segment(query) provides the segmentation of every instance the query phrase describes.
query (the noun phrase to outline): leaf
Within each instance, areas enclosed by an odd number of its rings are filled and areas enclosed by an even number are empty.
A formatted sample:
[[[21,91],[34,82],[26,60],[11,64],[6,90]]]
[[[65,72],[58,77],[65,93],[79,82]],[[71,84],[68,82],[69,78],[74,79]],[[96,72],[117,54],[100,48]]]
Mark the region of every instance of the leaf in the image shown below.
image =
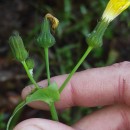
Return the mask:
[[[45,88],[40,88],[34,92],[30,95],[26,97],[26,100],[20,103],[15,109],[12,115],[9,120],[7,125],[7,129],[5,130],[11,130],[9,129],[10,127],[11,122],[19,110],[20,110],[26,105],[29,103],[33,102],[34,101],[42,101],[50,105],[52,102],[55,102],[59,100],[60,98],[60,96],[57,84],[55,82],[53,83],[49,86]]]
[[[7,124],[7,126],[6,130],[9,130],[10,125],[12,120],[19,110],[21,110],[26,104],[25,100],[24,102],[23,100],[15,109]]]
[[[60,94],[59,93],[57,84],[55,82],[53,83],[49,86],[45,88],[38,89],[38,90],[26,98],[26,102],[27,104],[34,101],[43,101],[48,104],[52,103],[53,102],[58,101],[60,98]]]

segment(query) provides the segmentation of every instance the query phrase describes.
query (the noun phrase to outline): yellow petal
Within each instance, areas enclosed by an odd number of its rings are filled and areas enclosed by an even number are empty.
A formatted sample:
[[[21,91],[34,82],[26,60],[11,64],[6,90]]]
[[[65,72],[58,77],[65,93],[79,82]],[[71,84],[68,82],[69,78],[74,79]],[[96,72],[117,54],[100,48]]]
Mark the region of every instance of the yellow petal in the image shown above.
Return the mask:
[[[59,20],[55,17],[49,13],[44,16],[48,19],[49,19],[52,25],[52,29],[54,30],[58,27],[59,23]]]
[[[102,19],[103,19],[109,22],[116,18],[117,16],[130,6],[130,0],[110,0],[103,14]]]

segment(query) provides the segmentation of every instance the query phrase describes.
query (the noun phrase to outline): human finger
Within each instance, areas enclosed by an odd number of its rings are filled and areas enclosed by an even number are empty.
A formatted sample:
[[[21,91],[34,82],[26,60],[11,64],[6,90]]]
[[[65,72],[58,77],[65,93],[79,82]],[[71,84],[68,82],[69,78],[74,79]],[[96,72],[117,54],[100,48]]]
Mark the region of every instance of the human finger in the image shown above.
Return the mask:
[[[74,130],[74,128],[72,128],[59,122],[48,120],[44,119],[32,118],[34,119],[29,119],[22,122],[17,125],[14,129],[15,130],[52,130],[50,129],[55,130]]]
[[[117,103],[123,103],[129,105],[130,105],[130,79],[129,81],[130,75],[130,62],[123,62],[121,63],[115,64],[111,66],[99,68],[90,69],[80,72],[78,72],[73,76],[68,84],[61,94],[60,102],[59,100],[56,104],[56,107],[59,109],[67,108],[73,106],[84,106],[88,107],[99,106],[109,105]],[[61,85],[65,79],[66,79],[67,75],[61,75],[63,76],[58,76],[51,78],[52,83],[53,81],[57,82],[58,86],[62,86]],[[30,104],[32,107],[40,109],[46,109],[46,107],[44,103],[40,102],[35,102]],[[29,86],[24,89],[22,93],[22,97],[25,98],[30,92],[32,88],[33,87]],[[46,79],[45,81],[41,81],[39,84],[42,86],[46,86],[47,82]]]
[[[78,130],[130,130],[130,108],[128,106],[122,105],[118,105],[116,106],[112,106],[105,108],[93,113],[88,116],[87,116],[81,120],[77,123],[73,125],[73,129],[74,128]]]

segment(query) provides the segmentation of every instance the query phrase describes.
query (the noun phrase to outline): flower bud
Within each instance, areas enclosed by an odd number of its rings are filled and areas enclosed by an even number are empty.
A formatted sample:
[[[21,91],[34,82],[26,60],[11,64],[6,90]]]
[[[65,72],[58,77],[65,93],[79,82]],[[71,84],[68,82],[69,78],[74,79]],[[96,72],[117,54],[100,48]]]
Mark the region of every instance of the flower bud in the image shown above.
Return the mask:
[[[37,43],[40,47],[47,48],[48,48],[54,45],[55,41],[55,39],[51,33],[50,31],[50,27],[49,22],[47,18],[46,17],[43,21],[41,29],[41,33],[37,39]]]
[[[25,48],[21,37],[19,36],[18,32],[14,32],[13,34],[9,39],[9,43],[13,54],[16,59],[17,60],[21,62],[26,60],[28,56],[28,53]]]
[[[29,57],[26,61],[26,63],[28,67],[28,69],[33,69],[35,65],[34,60],[30,58]]]
[[[98,23],[96,27],[91,34],[88,35],[87,40],[88,45],[93,47],[94,48],[103,46],[102,45],[102,41],[104,33],[107,28],[109,24],[110,23],[103,21],[105,20],[100,20],[102,21]]]

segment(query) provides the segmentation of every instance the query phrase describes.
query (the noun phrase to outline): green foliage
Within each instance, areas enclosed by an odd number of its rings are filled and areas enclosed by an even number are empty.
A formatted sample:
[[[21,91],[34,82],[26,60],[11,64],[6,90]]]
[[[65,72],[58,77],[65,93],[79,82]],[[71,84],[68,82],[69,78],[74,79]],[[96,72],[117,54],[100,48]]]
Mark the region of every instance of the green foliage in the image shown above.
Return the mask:
[[[52,84],[49,85],[51,86],[47,86],[49,87],[39,89],[32,94],[27,97],[26,99],[26,103],[29,103],[35,101],[42,101],[48,104],[52,104],[51,103],[59,100],[60,98],[60,97],[57,84],[56,83],[52,83]]]
[[[11,122],[19,110],[20,111],[26,104],[25,100],[24,102],[23,100],[15,109],[7,124],[7,126],[6,130],[13,130],[13,128],[10,128],[11,124]]]
[[[87,36],[97,23],[106,4],[106,1],[102,0],[96,1],[95,0],[91,1],[81,1],[76,3],[75,1],[71,0],[64,0],[64,5],[62,9],[61,4],[62,6],[61,1],[55,0],[57,1],[53,1],[55,4],[55,6],[50,5],[46,4],[40,5],[35,9],[35,12],[41,11],[41,7],[46,12],[52,12],[56,14],[60,20],[60,27],[58,28],[57,37],[57,43],[53,49],[51,51],[51,60],[50,64],[52,71],[53,69],[52,75],[57,75],[63,73],[69,73],[83,52],[86,47],[86,42],[84,42]],[[122,30],[122,27],[119,25],[126,25],[130,26],[129,17],[129,13],[130,12],[126,11],[119,17],[120,21],[118,20],[111,24],[111,25],[107,30],[105,34],[104,43],[103,48],[96,49],[91,55],[91,60],[89,57],[89,62],[85,61],[81,67],[82,71],[84,69],[90,68],[93,66],[95,67],[109,65],[119,60],[120,55],[116,48],[112,46],[113,41],[118,44],[118,40],[119,36],[121,39],[121,34],[124,33],[123,35],[128,35],[128,31],[125,29]],[[89,111],[95,111],[92,109],[86,109],[76,108],[79,114],[75,114],[74,118],[71,117],[73,112],[73,109],[71,109],[61,115],[62,120],[68,124],[72,124],[73,123],[83,116],[89,113]],[[29,49],[33,52],[40,52],[40,50],[36,48],[35,47],[32,43],[34,43],[34,39],[35,35],[39,32],[40,26],[38,20],[36,19],[35,21],[34,29],[29,32],[28,34],[28,38],[23,39],[26,41],[26,42]],[[113,29],[114,25],[115,26],[118,28],[118,26],[120,26],[122,31],[120,32],[120,36],[116,29]],[[37,12],[36,14],[36,18],[40,15]],[[45,72],[45,68],[41,70],[43,71],[41,72]],[[42,60],[43,64],[45,64],[44,60],[43,62]],[[41,76],[39,74],[37,78]],[[109,41],[111,38],[111,42]],[[89,64],[92,63],[92,65]],[[44,78],[46,78],[45,75]],[[86,111],[85,113],[83,112]]]
[[[38,90],[34,90],[34,92],[32,92],[28,97],[27,95],[26,100],[21,102],[15,109],[12,115],[9,120],[7,125],[7,129],[5,130],[11,130],[14,128],[10,128],[11,124],[11,123],[13,119],[20,110],[26,105],[32,102],[37,101],[42,101],[48,104],[49,105],[50,105],[54,102],[59,100],[60,98],[60,96],[57,84],[56,83],[52,83],[51,85],[45,88],[39,88]]]
[[[5,129],[6,125],[5,120],[5,116],[6,118],[5,114],[0,114],[0,129]]]

